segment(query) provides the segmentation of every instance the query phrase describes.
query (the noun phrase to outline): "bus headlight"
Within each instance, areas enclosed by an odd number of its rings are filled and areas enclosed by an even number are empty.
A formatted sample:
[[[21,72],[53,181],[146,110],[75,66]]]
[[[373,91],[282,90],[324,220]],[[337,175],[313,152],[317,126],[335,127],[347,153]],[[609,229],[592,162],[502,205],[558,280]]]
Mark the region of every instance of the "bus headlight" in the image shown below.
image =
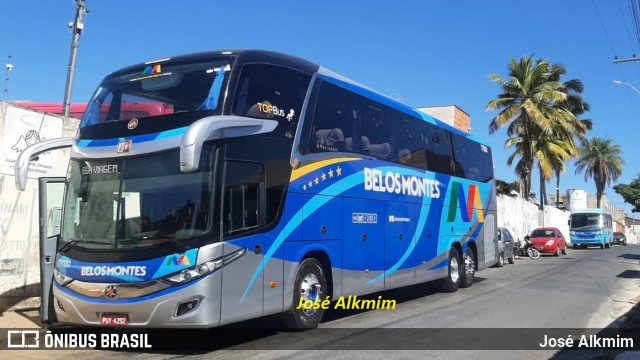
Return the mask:
[[[192,281],[210,274],[234,261],[246,253],[246,249],[243,248],[238,250],[217,259],[213,260],[179,271],[168,276],[162,279],[174,285],[180,285]]]
[[[213,272],[222,267],[222,259],[207,262],[181,271],[173,274],[164,279],[173,284],[182,284],[196,279],[207,275]]]
[[[54,269],[54,278],[56,281],[58,283],[63,286],[67,285],[68,284],[73,281],[73,278],[70,277],[64,274],[57,269]]]

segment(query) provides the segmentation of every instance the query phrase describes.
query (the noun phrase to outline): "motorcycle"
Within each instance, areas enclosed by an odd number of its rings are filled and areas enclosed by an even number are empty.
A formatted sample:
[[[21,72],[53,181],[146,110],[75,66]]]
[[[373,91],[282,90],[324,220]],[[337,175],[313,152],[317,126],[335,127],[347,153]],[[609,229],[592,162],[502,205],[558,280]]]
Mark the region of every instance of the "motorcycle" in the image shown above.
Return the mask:
[[[532,244],[528,236],[526,236],[523,240],[519,241],[514,244],[514,254],[517,256],[527,256],[534,260],[540,258],[540,253]]]

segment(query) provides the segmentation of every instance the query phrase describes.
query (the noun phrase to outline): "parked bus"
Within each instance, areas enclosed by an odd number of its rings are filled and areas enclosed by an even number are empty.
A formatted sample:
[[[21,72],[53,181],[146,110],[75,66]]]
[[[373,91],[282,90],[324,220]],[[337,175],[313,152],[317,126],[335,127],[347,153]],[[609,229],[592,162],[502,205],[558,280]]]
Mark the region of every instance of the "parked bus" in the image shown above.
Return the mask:
[[[606,209],[588,209],[586,210],[579,210],[572,212],[569,220],[570,230],[570,240],[574,249],[580,247],[585,248],[589,246],[598,246],[602,249],[610,247],[613,241],[613,223],[611,214]]]
[[[97,88],[82,119],[77,138],[45,141],[25,150],[15,167],[18,187],[26,182],[26,160],[48,149],[71,146],[71,159],[66,179],[41,179],[41,195],[45,200],[47,186],[54,181],[66,183],[61,233],[43,241],[43,263],[43,320],[84,325],[174,327],[211,327],[282,312],[284,323],[294,328],[315,328],[321,320],[324,309],[299,307],[300,303],[333,300],[436,280],[449,292],[473,285],[475,272],[497,263],[496,206],[491,148],[485,142],[308,61],[274,52],[246,50],[200,53],[154,61],[121,69],[107,76]],[[128,102],[170,104],[171,114],[132,118],[122,117],[122,105]]]

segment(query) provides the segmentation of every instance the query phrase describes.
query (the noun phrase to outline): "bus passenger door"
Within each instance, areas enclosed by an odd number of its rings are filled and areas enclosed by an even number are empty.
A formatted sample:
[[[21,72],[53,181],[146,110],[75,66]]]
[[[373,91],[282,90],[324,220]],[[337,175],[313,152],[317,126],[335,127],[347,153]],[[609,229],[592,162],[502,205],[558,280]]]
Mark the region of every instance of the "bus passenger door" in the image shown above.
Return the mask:
[[[223,251],[226,256],[243,248],[247,251],[236,260],[222,268],[221,314],[221,324],[225,324],[262,316],[263,310],[264,292],[263,288],[264,278],[264,271],[261,267],[263,257],[264,239],[263,233],[244,238],[228,241],[223,244]]]
[[[225,256],[244,249],[244,254],[222,268],[221,315],[221,323],[228,323],[255,317],[262,316],[264,296],[263,288],[264,276],[264,268],[263,259],[265,252],[265,235],[259,231],[264,224],[265,201],[264,168],[260,163],[240,161],[231,161],[227,160],[224,165],[223,173],[222,226],[222,235],[224,240],[223,251]]]
[[[65,181],[64,177],[44,177],[39,179],[39,212],[40,270],[41,294],[41,319],[43,323],[52,323],[57,321],[54,306],[52,289],[55,263],[59,237],[61,232],[61,227],[62,207],[64,195]]]

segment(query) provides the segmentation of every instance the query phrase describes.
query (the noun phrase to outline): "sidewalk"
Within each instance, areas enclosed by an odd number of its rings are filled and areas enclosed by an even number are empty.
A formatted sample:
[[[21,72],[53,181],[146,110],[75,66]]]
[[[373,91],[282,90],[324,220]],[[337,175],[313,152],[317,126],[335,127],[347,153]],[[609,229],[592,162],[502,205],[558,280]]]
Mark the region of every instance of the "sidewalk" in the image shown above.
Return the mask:
[[[39,329],[43,327],[39,320],[40,319],[39,310],[37,309],[33,309],[31,310],[9,311],[0,314],[0,329]]]

